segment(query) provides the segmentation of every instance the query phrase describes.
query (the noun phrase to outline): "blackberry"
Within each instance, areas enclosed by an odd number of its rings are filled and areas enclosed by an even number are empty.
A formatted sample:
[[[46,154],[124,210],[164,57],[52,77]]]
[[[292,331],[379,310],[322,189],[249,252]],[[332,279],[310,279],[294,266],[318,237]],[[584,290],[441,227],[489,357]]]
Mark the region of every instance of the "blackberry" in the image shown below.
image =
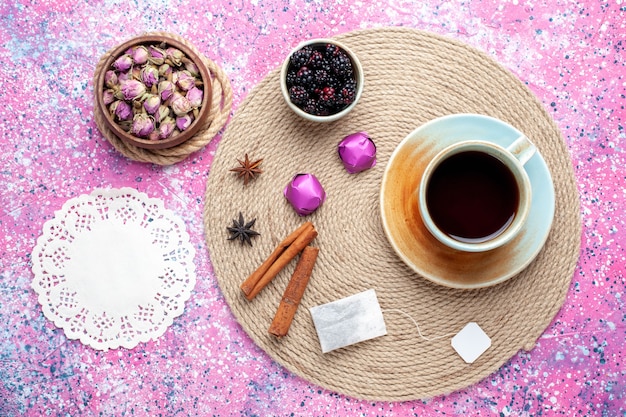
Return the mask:
[[[313,51],[313,49],[307,46],[294,52],[290,58],[291,65],[295,68],[300,68],[306,65]]]
[[[324,57],[321,52],[317,51],[313,51],[310,56],[307,63],[307,66],[311,68],[320,68],[323,64],[325,60]]]
[[[329,84],[330,79],[329,74],[325,69],[318,69],[314,71],[314,73],[315,87],[319,88]]]
[[[336,98],[335,89],[327,86],[323,88],[315,91],[318,95],[319,99],[318,103],[324,108],[329,110],[336,105]]]
[[[327,107],[324,107],[323,104],[319,103],[317,103],[317,105],[313,114],[319,116],[326,116],[331,114],[331,110]]]
[[[320,107],[319,104],[315,110],[315,114],[318,116],[328,116],[330,113],[331,115],[331,110],[325,107]]]
[[[309,114],[319,116],[323,116],[331,114],[330,108],[325,107],[323,103],[318,100],[313,98],[309,98],[309,99],[304,105],[300,107],[303,111]]]
[[[355,90],[351,89],[345,87],[341,89],[337,95],[337,103],[343,107],[350,105],[354,100],[355,98]]]
[[[331,67],[335,74],[340,78],[345,79],[353,77],[353,72],[352,63],[349,57],[342,51],[331,59]]]
[[[338,90],[343,87],[344,83],[343,81],[339,79],[333,74],[334,75],[329,75],[328,81],[327,82],[327,86],[334,88],[336,90]]]
[[[344,108],[351,104],[355,100],[356,94],[356,89],[357,85],[355,79],[347,79],[343,85],[337,90],[337,96],[336,101],[338,106]]]
[[[325,55],[327,59],[329,59],[338,54],[341,50],[337,45],[332,44],[328,43],[330,44],[326,44],[325,51]]]
[[[295,85],[303,86],[305,89],[309,89],[313,87],[314,83],[314,77],[313,72],[306,66],[299,69],[296,74]]]
[[[294,85],[296,81],[297,75],[296,77],[296,72],[292,70],[288,70],[287,72],[286,79],[287,86],[288,88]]]
[[[327,86],[317,91],[319,95],[320,101],[324,101],[326,102],[332,100],[335,96],[335,89]]]
[[[298,106],[304,105],[309,100],[309,95],[305,88],[301,86],[296,85],[289,89],[289,94],[291,102]]]
[[[314,98],[309,98],[304,105],[300,106],[303,111],[309,114],[311,114],[315,115],[317,107],[318,107],[317,100],[313,99]]]

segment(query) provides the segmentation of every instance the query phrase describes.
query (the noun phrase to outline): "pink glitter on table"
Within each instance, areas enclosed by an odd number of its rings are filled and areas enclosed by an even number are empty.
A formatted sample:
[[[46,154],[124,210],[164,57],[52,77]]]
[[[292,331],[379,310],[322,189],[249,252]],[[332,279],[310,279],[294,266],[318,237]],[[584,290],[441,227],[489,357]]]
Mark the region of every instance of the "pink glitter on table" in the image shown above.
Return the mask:
[[[467,2],[361,1],[326,2],[317,0],[189,1],[82,2],[37,0],[9,0],[0,4],[0,129],[2,133],[0,163],[0,416],[114,416],[235,415],[262,416],[349,416],[468,415],[533,416],[545,415],[626,416],[626,277],[626,156],[624,151],[626,114],[626,5],[623,1],[593,2],[555,0],[521,1],[471,0]],[[303,39],[332,36],[356,29],[400,25],[428,31],[462,41],[490,55],[525,83],[554,118],[568,146],[579,189],[583,227],[580,258],[563,307],[531,352],[520,352],[489,377],[462,390],[434,398],[399,403],[363,401],[328,391],[289,373],[252,342],[234,318],[219,289],[204,242],[202,216],[204,187],[220,137],[175,166],[164,167],[131,161],[117,152],[101,135],[94,121],[92,76],[100,55],[121,42],[146,31],[168,31],[185,37],[229,75],[232,84],[234,113],[252,88],[283,61],[286,54]],[[45,222],[69,199],[102,187],[130,187],[163,201],[185,221],[195,252],[197,282],[183,312],[158,340],[140,344],[135,348],[98,351],[71,339],[45,318],[32,287],[31,253]]]

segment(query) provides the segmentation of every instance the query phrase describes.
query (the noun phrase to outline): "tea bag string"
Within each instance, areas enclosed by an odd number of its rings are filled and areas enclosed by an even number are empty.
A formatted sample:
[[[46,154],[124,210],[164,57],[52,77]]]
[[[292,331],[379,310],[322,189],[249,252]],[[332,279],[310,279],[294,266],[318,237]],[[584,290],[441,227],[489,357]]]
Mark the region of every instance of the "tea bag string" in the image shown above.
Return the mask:
[[[419,336],[422,339],[429,342],[454,336],[454,333],[450,333],[438,336],[432,337],[425,337],[422,333],[418,323],[411,315],[399,309],[386,309],[381,311],[384,313],[387,312],[392,312],[399,313],[403,315],[412,321],[416,328]]]

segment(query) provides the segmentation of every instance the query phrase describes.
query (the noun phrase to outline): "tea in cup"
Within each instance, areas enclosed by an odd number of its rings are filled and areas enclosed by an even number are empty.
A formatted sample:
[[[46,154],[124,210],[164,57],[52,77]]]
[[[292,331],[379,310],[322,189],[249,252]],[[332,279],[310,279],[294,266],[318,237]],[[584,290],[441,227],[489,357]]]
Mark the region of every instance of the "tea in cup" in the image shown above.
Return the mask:
[[[532,190],[530,181],[524,165],[536,152],[536,148],[528,138],[523,135],[506,148],[488,141],[470,140],[456,143],[440,151],[428,164],[421,179],[418,199],[419,211],[426,227],[433,236],[446,246],[460,251],[471,252],[483,252],[497,248],[511,241],[519,232],[527,219],[531,204]]]

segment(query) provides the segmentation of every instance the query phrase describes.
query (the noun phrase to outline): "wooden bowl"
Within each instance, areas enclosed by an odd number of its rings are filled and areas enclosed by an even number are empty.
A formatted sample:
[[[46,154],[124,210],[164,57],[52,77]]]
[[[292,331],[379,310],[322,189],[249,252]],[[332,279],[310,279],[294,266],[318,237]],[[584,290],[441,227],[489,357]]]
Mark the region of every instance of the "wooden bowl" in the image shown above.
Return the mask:
[[[161,149],[170,148],[183,143],[193,137],[205,123],[210,111],[212,95],[211,80],[209,71],[199,55],[183,43],[173,37],[157,34],[148,34],[133,38],[119,45],[105,56],[105,61],[100,72],[97,76],[94,91],[96,97],[97,107],[96,111],[101,112],[106,126],[121,140],[126,143],[140,148],[151,149]],[[160,45],[164,43],[166,47],[174,47],[183,52],[197,67],[203,83],[203,99],[198,115],[188,128],[176,135],[160,140],[152,140],[135,136],[125,131],[111,116],[102,94],[105,89],[105,74],[111,68],[114,61],[129,49],[138,46]]]

